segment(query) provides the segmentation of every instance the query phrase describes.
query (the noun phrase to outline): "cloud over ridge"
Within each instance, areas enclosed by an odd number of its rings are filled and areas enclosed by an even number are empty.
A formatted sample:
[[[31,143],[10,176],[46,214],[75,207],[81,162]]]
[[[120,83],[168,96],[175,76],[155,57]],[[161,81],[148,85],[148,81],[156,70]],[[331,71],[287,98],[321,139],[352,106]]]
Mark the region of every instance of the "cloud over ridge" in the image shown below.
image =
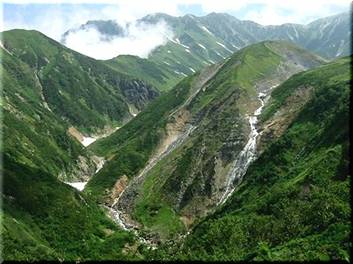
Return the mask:
[[[65,38],[65,45],[69,48],[96,59],[110,59],[119,55],[135,55],[146,59],[152,51],[159,46],[166,44],[169,38],[173,38],[173,32],[169,27],[165,21],[161,20],[159,22],[153,25],[134,21],[135,22],[128,23],[123,26],[123,34],[108,38],[107,38],[93,26],[72,31],[67,34]]]

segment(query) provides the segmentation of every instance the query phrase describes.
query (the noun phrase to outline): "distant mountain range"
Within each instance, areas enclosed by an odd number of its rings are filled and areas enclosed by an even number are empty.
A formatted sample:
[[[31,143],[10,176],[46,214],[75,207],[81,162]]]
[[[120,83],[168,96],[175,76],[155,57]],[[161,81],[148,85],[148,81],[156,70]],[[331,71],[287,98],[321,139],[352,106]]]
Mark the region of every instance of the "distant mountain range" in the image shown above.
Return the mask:
[[[169,89],[180,79],[191,74],[207,65],[219,62],[245,46],[265,40],[288,40],[327,59],[331,59],[350,54],[350,17],[348,13],[344,13],[320,19],[306,25],[294,24],[285,24],[277,26],[263,26],[251,21],[242,21],[228,14],[220,13],[211,13],[205,16],[199,17],[192,15],[186,15],[179,18],[162,13],[156,13],[144,17],[138,20],[137,23],[156,24],[161,21],[165,21],[174,32],[174,36],[164,45],[157,47],[148,57],[149,65],[154,64],[153,68],[158,68],[160,73],[155,76],[148,76],[149,81],[161,89]],[[106,40],[119,36],[124,36],[124,29],[113,20],[107,21],[89,21],[77,28],[67,31],[63,36],[61,43],[65,43],[66,36],[73,32],[90,28],[96,28]],[[141,60],[134,56],[123,56],[111,60],[109,64],[113,67],[129,69],[132,64],[140,68]]]

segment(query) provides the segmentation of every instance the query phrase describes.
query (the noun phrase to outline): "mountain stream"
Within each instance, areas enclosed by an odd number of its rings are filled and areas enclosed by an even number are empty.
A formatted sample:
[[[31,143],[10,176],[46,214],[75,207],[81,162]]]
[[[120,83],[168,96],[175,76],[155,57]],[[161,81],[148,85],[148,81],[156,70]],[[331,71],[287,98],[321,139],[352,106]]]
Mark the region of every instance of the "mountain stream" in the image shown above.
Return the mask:
[[[249,121],[251,130],[249,136],[249,138],[245,146],[231,166],[230,170],[227,175],[227,181],[225,191],[221,197],[220,202],[219,200],[218,205],[222,204],[231,196],[235,189],[237,185],[239,185],[249,166],[256,158],[256,148],[257,138],[259,134],[256,126],[258,121],[258,117],[261,113],[265,104],[266,94],[261,92],[258,95],[258,99],[260,100],[261,106],[255,111],[253,115],[249,116]]]

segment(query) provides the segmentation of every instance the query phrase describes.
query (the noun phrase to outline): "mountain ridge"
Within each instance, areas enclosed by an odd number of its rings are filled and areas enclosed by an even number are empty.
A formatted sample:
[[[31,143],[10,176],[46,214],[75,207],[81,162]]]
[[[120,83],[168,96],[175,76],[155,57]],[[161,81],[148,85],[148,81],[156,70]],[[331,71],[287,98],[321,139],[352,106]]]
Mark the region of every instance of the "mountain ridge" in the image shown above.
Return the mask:
[[[172,30],[175,36],[169,39],[165,45],[161,45],[152,50],[147,59],[149,63],[153,62],[166,76],[163,81],[153,79],[160,90],[168,90],[186,75],[191,75],[207,65],[219,62],[230,56],[234,52],[248,45],[267,40],[288,40],[327,59],[350,54],[349,41],[350,32],[349,27],[349,16],[347,12],[317,20],[305,25],[289,23],[278,25],[263,26],[255,22],[244,20],[240,20],[228,14],[214,13],[203,16],[186,15],[178,17],[171,16],[163,13],[158,13],[147,15],[137,20],[136,24],[154,25],[163,20]],[[110,60],[109,64],[121,68],[132,63],[130,59],[120,56]],[[178,78],[170,78],[175,72]],[[94,29],[94,24],[90,25]]]

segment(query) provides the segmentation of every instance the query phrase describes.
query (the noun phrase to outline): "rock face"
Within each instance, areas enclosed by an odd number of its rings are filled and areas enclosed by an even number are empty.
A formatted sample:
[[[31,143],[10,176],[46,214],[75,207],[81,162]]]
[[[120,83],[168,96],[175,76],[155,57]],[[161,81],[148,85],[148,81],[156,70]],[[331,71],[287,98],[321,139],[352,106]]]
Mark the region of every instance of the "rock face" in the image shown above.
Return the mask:
[[[268,145],[268,144],[278,138],[286,131],[288,127],[293,121],[296,117],[302,108],[311,98],[313,92],[313,88],[309,86],[305,85],[298,88],[286,99],[284,103],[275,113],[271,118],[259,124],[259,128],[260,134],[258,142],[258,146],[260,154]],[[271,103],[271,100],[268,102]]]
[[[156,90],[154,90],[151,86],[140,80],[126,81],[128,80],[121,80],[119,84],[120,87],[122,87],[122,91],[125,97],[127,98],[129,102],[135,106],[138,110],[142,110],[147,103],[156,98],[159,94]]]
[[[112,205],[116,199],[120,196],[127,186],[128,182],[128,179],[126,175],[123,175],[122,177],[117,180],[111,192],[110,199],[110,200],[109,204]]]

